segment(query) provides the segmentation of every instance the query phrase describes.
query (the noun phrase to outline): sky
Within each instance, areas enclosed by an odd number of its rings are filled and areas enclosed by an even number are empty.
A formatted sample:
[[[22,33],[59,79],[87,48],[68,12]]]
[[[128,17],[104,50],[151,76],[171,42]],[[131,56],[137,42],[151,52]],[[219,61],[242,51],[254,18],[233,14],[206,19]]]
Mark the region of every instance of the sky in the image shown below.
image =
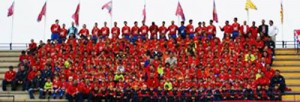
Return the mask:
[[[87,28],[91,30],[95,22],[98,22],[99,26],[103,26],[103,22],[108,22],[108,26],[111,27],[112,22],[117,21],[119,27],[123,27],[123,21],[127,21],[131,27],[134,21],[138,21],[140,26],[143,18],[142,13],[144,4],[146,4],[146,9],[147,15],[146,24],[150,25],[153,20],[160,26],[162,21],[165,21],[168,26],[173,19],[178,24],[179,19],[175,14],[178,1],[180,1],[187,20],[192,19],[194,20],[194,26],[197,26],[197,22],[202,21],[208,22],[212,18],[213,4],[213,0],[113,0],[113,7],[112,16],[110,16],[107,10],[102,10],[100,7],[111,0],[47,0],[47,8],[46,17],[43,18],[41,22],[37,22],[37,17],[43,6],[46,0],[0,0],[0,33],[1,31],[0,43],[28,43],[31,39],[35,39],[36,41],[50,38],[51,33],[50,30],[50,26],[54,23],[55,19],[59,19],[61,24],[65,23],[69,27],[73,21],[72,16],[76,9],[77,4],[80,2],[81,7],[79,21],[80,25],[77,28],[81,28],[83,24],[87,24]],[[249,22],[256,21],[258,26],[262,19],[275,21],[274,25],[278,27],[280,31],[277,37],[277,40],[293,41],[294,29],[300,29],[300,0],[283,0],[284,14],[284,24],[280,24],[280,4],[281,0],[252,0],[257,7],[257,10],[249,10]],[[228,20],[232,23],[234,17],[238,17],[240,23],[248,20],[247,13],[245,10],[245,0],[215,0],[219,23],[215,23],[216,26],[223,26],[225,21]],[[15,6],[14,15],[10,17],[7,17],[8,8],[9,8],[13,1],[15,1]],[[218,37],[222,37],[223,33],[218,29],[217,34]]]

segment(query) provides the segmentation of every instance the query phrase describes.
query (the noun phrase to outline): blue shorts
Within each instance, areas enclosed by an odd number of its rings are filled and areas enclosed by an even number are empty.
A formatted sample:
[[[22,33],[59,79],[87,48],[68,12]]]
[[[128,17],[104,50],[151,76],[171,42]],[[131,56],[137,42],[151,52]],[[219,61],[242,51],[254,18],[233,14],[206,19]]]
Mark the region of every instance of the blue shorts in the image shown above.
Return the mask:
[[[213,34],[207,34],[207,36],[210,40],[211,39],[213,38]]]
[[[131,39],[132,41],[136,41],[138,38],[138,36],[132,36]]]
[[[192,39],[194,38],[194,34],[189,34],[189,38]]]
[[[52,33],[51,38],[52,41],[60,39],[59,38],[59,33]]]
[[[131,40],[130,39],[129,35],[125,35],[125,37],[127,40]]]
[[[146,39],[145,35],[140,35],[140,36],[142,40],[146,40]]]
[[[233,32],[232,33],[232,38],[234,39],[239,36],[239,32],[237,31]]]
[[[177,38],[176,35],[176,34],[171,34],[171,36],[174,40],[175,39]]]

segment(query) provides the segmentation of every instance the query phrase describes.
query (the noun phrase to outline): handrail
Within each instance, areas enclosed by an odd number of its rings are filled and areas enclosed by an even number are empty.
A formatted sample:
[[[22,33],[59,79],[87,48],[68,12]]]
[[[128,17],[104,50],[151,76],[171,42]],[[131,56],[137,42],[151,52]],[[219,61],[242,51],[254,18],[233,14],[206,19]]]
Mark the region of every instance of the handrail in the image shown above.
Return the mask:
[[[15,102],[15,95],[0,95],[0,97],[13,97],[13,102]]]

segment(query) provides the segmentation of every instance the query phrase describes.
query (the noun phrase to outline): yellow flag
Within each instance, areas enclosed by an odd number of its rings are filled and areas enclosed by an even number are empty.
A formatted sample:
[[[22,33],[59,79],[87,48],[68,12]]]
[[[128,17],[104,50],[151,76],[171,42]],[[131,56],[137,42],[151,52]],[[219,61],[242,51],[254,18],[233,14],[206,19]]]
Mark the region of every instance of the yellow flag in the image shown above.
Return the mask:
[[[257,10],[256,5],[250,0],[246,0],[245,9],[245,10],[252,9]]]
[[[283,9],[283,5],[281,0],[281,7],[280,14],[281,20],[281,24],[283,24],[284,18]]]

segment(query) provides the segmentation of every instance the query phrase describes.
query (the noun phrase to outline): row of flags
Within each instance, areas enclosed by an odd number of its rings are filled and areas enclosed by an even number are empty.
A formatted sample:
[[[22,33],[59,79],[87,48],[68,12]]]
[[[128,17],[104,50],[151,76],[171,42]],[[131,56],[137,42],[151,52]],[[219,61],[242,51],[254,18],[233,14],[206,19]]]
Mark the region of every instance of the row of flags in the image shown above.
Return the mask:
[[[185,15],[182,7],[179,1],[178,2],[178,3],[175,15],[181,18],[181,20],[185,21]],[[79,18],[80,6],[80,2],[77,6],[75,13],[72,16],[73,19],[76,25],[79,25]],[[257,10],[257,8],[255,4],[250,0],[246,0],[245,6],[245,10],[248,11],[250,9]],[[102,6],[102,10],[106,9],[110,15],[111,17],[112,15],[112,0],[106,3]],[[40,12],[38,16],[37,21],[40,22],[42,20],[43,16],[46,16],[46,9],[47,3],[46,1]],[[216,7],[215,0],[213,0],[213,21],[218,22],[218,17]],[[8,9],[8,13],[7,15],[8,17],[13,16],[14,12],[14,1]],[[146,22],[146,2],[142,11],[143,19],[142,21]],[[281,5],[280,14],[281,22],[283,25],[283,17],[284,19],[283,9],[282,0],[281,1]]]

